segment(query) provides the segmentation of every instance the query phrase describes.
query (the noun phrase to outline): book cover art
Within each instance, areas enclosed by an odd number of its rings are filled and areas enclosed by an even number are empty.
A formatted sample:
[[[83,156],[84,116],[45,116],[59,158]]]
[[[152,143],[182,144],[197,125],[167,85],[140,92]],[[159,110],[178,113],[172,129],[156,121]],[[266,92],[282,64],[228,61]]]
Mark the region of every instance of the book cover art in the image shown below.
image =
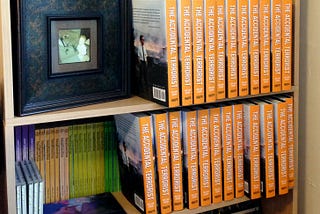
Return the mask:
[[[232,106],[227,105],[229,106],[223,106],[220,108],[221,118],[221,122],[222,144],[222,155],[223,177],[223,200],[226,200],[225,201],[234,199],[234,164],[233,160],[234,156],[233,151],[233,134],[232,125],[233,121],[232,114]]]
[[[237,19],[238,41],[238,50],[239,66],[238,64],[239,70],[239,96],[247,96],[249,93],[249,45],[248,41],[249,35],[249,14],[248,1],[246,0],[237,0]]]
[[[212,200],[211,185],[211,166],[210,168],[211,162],[210,142],[209,125],[209,110],[207,109],[197,108],[197,120],[198,134],[199,156],[199,171],[200,193],[200,206],[206,206],[210,205]]]
[[[204,75],[205,72],[204,55],[204,5],[203,0],[192,0],[192,21],[193,43],[193,90],[194,104],[200,104],[204,103],[205,99],[204,88],[205,88],[204,81],[205,80]]]
[[[226,40],[227,72],[227,78],[228,82],[227,84],[228,92],[227,97],[229,98],[233,98],[237,96],[238,96],[238,57],[237,53],[238,49],[237,36],[237,0],[226,0]]]
[[[262,196],[267,197],[265,198],[270,198],[275,196],[275,173],[274,142],[274,119],[273,114],[274,116],[273,104],[269,102],[265,101],[255,100],[255,101],[260,107],[260,149],[261,161],[260,165],[261,165],[260,169],[261,175],[261,192]]]
[[[260,69],[261,69],[260,73],[261,79],[260,81],[261,93],[269,93],[271,89],[270,84],[271,86],[271,77],[272,79],[271,72],[271,39],[271,15],[270,0],[261,0],[260,3],[259,7],[260,23],[260,58],[261,64]]]
[[[151,112],[153,120],[153,128],[155,140],[156,150],[156,165],[158,181],[158,190],[160,205],[159,209],[161,213],[171,213],[172,211],[171,183],[170,162],[169,158],[170,150],[169,152],[168,120],[168,116],[167,112],[159,111]]]
[[[259,105],[249,102],[244,102],[244,146],[245,144],[244,151],[244,158],[245,156],[244,163],[244,172],[245,194],[252,199],[256,199],[261,197],[260,186],[260,112]]]
[[[180,106],[179,72],[178,65],[178,52],[177,29],[177,15],[176,0],[157,0],[153,1],[143,0],[133,0],[132,3],[133,27],[134,49],[135,58],[134,63],[134,82],[136,92],[139,96],[170,107]]]
[[[178,22],[178,45],[179,55],[178,53],[179,63],[180,80],[181,88],[181,105],[184,106],[193,104],[193,65],[192,67],[193,56],[192,51],[193,53],[192,20],[192,13],[191,0],[177,0]]]
[[[88,213],[94,214],[92,213],[120,214],[124,214],[126,213],[121,206],[113,196],[111,193],[104,193],[96,195],[90,196],[71,199],[49,204],[44,204],[44,214],[64,214],[66,213],[71,214]]]
[[[293,5],[292,0],[282,0],[282,31],[281,29],[282,35],[282,90],[290,90],[292,85],[292,74],[293,54],[293,46],[292,48],[293,42]]]
[[[144,213],[158,213],[156,187],[155,150],[154,152],[155,142],[153,133],[152,120],[152,116],[142,113],[135,113],[133,114],[123,114],[114,116],[118,135],[118,143],[120,176],[123,193],[130,202],[140,211]]]
[[[183,176],[184,177],[183,181],[184,185],[185,199],[186,207],[190,209],[198,208],[200,203],[199,198],[199,174],[198,147],[197,130],[198,132],[197,121],[197,114],[196,110],[186,109],[182,109],[182,130],[183,136],[182,140],[183,150],[183,165],[184,169]]]
[[[216,43],[217,47],[216,51],[217,55],[216,55],[217,77],[217,87],[216,91],[217,99],[222,99],[226,98],[226,75],[225,73],[226,69],[226,65],[225,61],[226,53],[225,43],[226,39],[225,26],[225,0],[216,0],[216,6],[217,26],[217,30]]]
[[[221,123],[220,108],[218,107],[210,107],[209,111],[210,129],[211,158],[212,188],[212,202],[214,203],[218,203],[222,201],[223,194],[222,175],[222,161],[221,128]]]
[[[235,103],[232,105],[233,119],[233,136],[234,166],[234,175],[235,185],[234,183],[235,189],[235,198],[239,198],[244,196],[244,137],[243,116],[243,104],[239,103]]]
[[[181,143],[182,141],[182,135],[181,114],[181,110],[173,110],[168,112],[169,118],[169,124],[170,146],[171,169],[172,192],[173,208],[174,211],[182,210],[184,208],[183,191],[183,169],[182,156],[183,152]]]
[[[205,103],[214,102],[216,99],[216,84],[217,80],[216,71],[217,68],[216,63],[216,47],[217,49],[216,38],[217,34],[216,32],[217,28],[216,5],[216,0],[204,0],[204,9],[205,13],[204,17],[205,21],[204,25],[205,25],[204,29],[205,35]]]
[[[259,60],[260,55],[259,48],[260,48],[259,43],[259,0],[249,0],[249,63],[249,67],[250,89],[250,93],[251,95],[255,95],[260,93],[260,58]]]
[[[282,27],[282,0],[270,0],[271,14],[271,50],[272,58],[271,56],[272,62],[271,61],[272,67],[272,92],[277,92],[281,91],[282,85],[282,70],[281,72],[282,66],[282,31],[281,33]]]

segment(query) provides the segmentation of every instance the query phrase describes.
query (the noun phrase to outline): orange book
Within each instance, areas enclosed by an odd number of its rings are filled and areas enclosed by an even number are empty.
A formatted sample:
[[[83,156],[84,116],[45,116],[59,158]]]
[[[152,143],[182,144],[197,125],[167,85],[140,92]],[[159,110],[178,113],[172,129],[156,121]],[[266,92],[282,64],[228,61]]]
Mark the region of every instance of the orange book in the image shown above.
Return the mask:
[[[275,169],[274,146],[274,116],[273,104],[267,101],[259,100],[260,101],[255,101],[260,107],[260,149],[261,159],[260,157],[261,163],[261,175],[262,195],[267,198],[275,197]]]
[[[281,29],[282,35],[282,90],[290,90],[291,88],[292,82],[292,63],[293,51],[292,47],[293,41],[293,9],[292,0],[282,0],[282,31]]]
[[[274,121],[275,131],[274,135],[275,139],[275,159],[277,176],[276,177],[277,184],[276,188],[278,195],[288,194],[288,150],[287,143],[288,139],[287,130],[287,106],[286,102],[274,99],[270,101],[274,104]]]
[[[178,20],[178,39],[179,61],[182,66],[179,66],[181,82],[181,100],[182,106],[190,105],[193,104],[193,82],[192,49],[192,19],[191,0],[177,0]]]
[[[259,57],[260,53],[259,46],[259,0],[249,0],[249,59],[250,63],[249,67],[250,87],[250,93],[251,95],[255,95],[260,93],[260,61]]]
[[[205,100],[207,103],[210,102],[214,102],[216,99],[216,28],[217,30],[216,23],[216,1],[214,0],[206,0],[205,2],[204,0],[205,16],[205,66],[206,64],[205,73],[205,96],[206,96]]]
[[[271,51],[270,43],[271,37],[271,17],[270,0],[261,0],[260,3],[260,56],[261,56],[260,60],[261,64],[260,69],[260,74],[261,78],[260,82],[261,86],[261,93],[269,93],[270,91],[271,73],[270,75],[271,69],[271,61],[270,63],[271,57],[270,55]]]
[[[216,22],[217,27],[216,34],[217,32],[216,39],[216,60],[217,76],[216,80],[217,86],[216,84],[217,89],[216,93],[217,99],[222,99],[226,98],[226,82],[225,71],[226,67],[225,62],[225,57],[226,53],[225,44],[226,39],[225,36],[225,0],[216,0],[216,18],[217,16]]]
[[[211,177],[210,160],[211,156],[210,152],[209,123],[209,111],[208,109],[204,109],[198,108],[197,111],[197,117],[198,123],[197,121],[198,133],[199,155],[199,170],[200,192],[200,205],[202,206],[206,206],[211,204],[211,195],[212,197],[211,188]]]
[[[239,96],[247,96],[249,93],[249,48],[248,37],[249,31],[248,2],[247,0],[238,0],[237,3],[237,12],[238,16],[237,20],[238,32],[238,42],[239,72]]]
[[[244,138],[243,117],[243,104],[234,104],[232,105],[233,117],[233,139],[234,161],[234,177],[235,185],[234,183],[235,189],[235,198],[239,198],[244,196],[244,148],[243,146],[244,142]]]
[[[222,201],[222,196],[223,192],[222,187],[222,163],[221,142],[221,123],[220,108],[216,107],[212,107],[209,109],[210,131],[211,156],[212,188],[212,199],[213,203],[218,203]]]
[[[252,199],[256,199],[261,197],[260,186],[260,116],[259,105],[254,104],[249,102],[244,102],[244,129],[245,161],[244,174],[245,190],[245,194]]]
[[[226,40],[227,72],[227,76],[228,84],[227,82],[228,94],[228,98],[233,98],[237,96],[238,96],[238,66],[237,43],[237,0],[226,0]]]
[[[205,68],[204,59],[204,18],[203,20],[204,12],[204,7],[203,0],[192,0],[192,18],[193,26],[192,24],[193,40],[193,90],[194,104],[200,104],[204,103],[204,87],[205,89],[204,80],[204,72]]]
[[[198,160],[198,152],[197,129],[198,131],[197,124],[197,113],[195,110],[185,109],[182,112],[182,126],[183,138],[182,143],[183,141],[184,169],[184,173],[185,183],[184,190],[186,198],[185,200],[188,208],[189,209],[199,208],[199,182],[198,167],[199,169]]]
[[[221,122],[222,144],[222,148],[223,178],[223,198],[225,201],[234,199],[234,176],[233,169],[234,171],[233,156],[233,146],[232,125],[233,121],[232,116],[232,106],[222,106],[221,109]]]
[[[282,33],[281,31],[282,27],[282,23],[281,19],[282,15],[282,0],[270,0],[271,14],[271,40],[272,68],[272,92],[277,92],[281,91],[282,85],[281,77],[282,75],[282,70],[281,72],[282,64],[282,57],[281,59],[282,53],[281,49],[282,47]]]
[[[41,156],[40,151],[40,129],[35,129],[35,162],[40,172],[40,154]]]
[[[171,186],[171,182],[169,153],[168,134],[168,117],[167,112],[157,112],[152,112],[153,122],[153,127],[155,139],[156,151],[157,167],[158,181],[159,193],[160,209],[159,207],[161,213],[172,213]]]
[[[181,112],[177,110],[178,111],[172,110],[174,111],[169,111],[169,124],[170,146],[171,168],[172,193],[173,207],[174,212],[175,211],[181,210],[184,208],[183,197],[183,182],[182,175],[183,171],[182,158],[182,149],[181,140],[182,136],[181,117]]]
[[[39,163],[40,161],[40,165],[39,169],[41,177],[45,180],[45,186],[46,184],[46,179],[45,167],[46,161],[46,149],[45,134],[45,130],[46,129],[42,128],[40,130],[40,145],[38,149],[39,149],[40,158]]]

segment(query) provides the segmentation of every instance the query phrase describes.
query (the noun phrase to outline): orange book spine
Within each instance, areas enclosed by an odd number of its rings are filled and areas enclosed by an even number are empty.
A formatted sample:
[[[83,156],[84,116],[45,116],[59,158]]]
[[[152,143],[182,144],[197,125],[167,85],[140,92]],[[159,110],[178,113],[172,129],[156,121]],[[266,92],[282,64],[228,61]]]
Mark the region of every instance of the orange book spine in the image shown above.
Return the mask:
[[[281,60],[282,52],[281,50],[282,46],[282,31],[281,33],[282,25],[282,5],[281,0],[271,0],[271,40],[272,68],[272,91],[275,92],[281,91],[282,83],[281,77],[282,75],[282,70],[281,72],[282,64],[282,58]]]
[[[250,63],[249,67],[250,85],[250,93],[251,95],[255,95],[260,93],[260,62],[259,57],[260,53],[259,46],[259,0],[249,0],[249,59]]]
[[[40,149],[40,129],[35,129],[35,161],[37,168],[38,166],[39,172],[40,170],[40,154],[41,156]]]
[[[217,31],[216,42],[217,46],[216,51],[216,57],[217,63],[216,61],[217,71],[217,99],[222,99],[226,98],[226,85],[225,80],[226,82],[225,71],[226,67],[225,62],[225,56],[226,52],[225,47],[225,39],[226,41],[225,34],[225,0],[216,0],[216,7],[217,27]]]
[[[243,146],[244,142],[243,118],[243,104],[235,104],[231,107],[233,107],[233,139],[234,155],[234,159],[235,189],[235,198],[239,198],[244,196],[244,150]]]
[[[270,75],[271,69],[271,61],[270,63],[271,58],[270,53],[271,53],[270,40],[271,34],[271,30],[270,32],[271,27],[270,0],[261,0],[260,3],[260,49],[261,63],[260,70],[261,68],[260,74],[261,78],[260,82],[261,86],[261,93],[269,93],[270,91],[271,73]]]
[[[191,0],[178,0],[178,11],[179,15],[178,16],[179,22],[178,26],[179,48],[179,60],[181,63],[180,69],[181,83],[181,98],[182,106],[190,105],[193,104],[193,83],[192,52],[192,19]]]
[[[217,31],[216,22],[216,1],[214,0],[205,0],[205,7],[204,5],[205,11],[205,67],[206,65],[205,74],[205,97],[206,95],[205,101],[208,102],[214,102],[216,99],[216,68],[217,70],[216,61],[216,29]]]
[[[294,112],[293,101],[293,97],[289,97],[285,99],[287,104],[287,117],[288,141],[287,145],[288,149],[288,187],[290,188],[294,187],[295,178],[294,171],[295,173],[294,164]]]
[[[50,153],[51,149],[50,140],[50,130],[51,129],[47,128],[43,131],[45,131],[45,137],[44,135],[45,145],[45,166],[44,164],[45,172],[45,176],[46,194],[45,199],[46,203],[51,203],[51,180],[54,179],[52,174],[51,176],[50,161]]]
[[[293,35],[293,31],[292,27],[293,23],[293,9],[292,0],[282,0],[282,90],[290,90],[292,85],[291,80],[292,82],[292,59],[293,55],[292,51]]]
[[[176,107],[180,105],[180,95],[179,82],[178,59],[178,45],[177,15],[176,0],[165,0],[166,6],[165,5],[166,10],[166,21],[167,31],[166,38],[167,42],[168,72],[168,99],[169,107]]]
[[[139,118],[141,149],[143,177],[144,182],[145,202],[145,212],[148,213],[152,214],[153,213],[157,213],[156,189],[155,186],[155,171],[153,157],[152,131],[152,121],[151,116],[147,116]]]
[[[222,201],[222,163],[221,142],[221,123],[220,108],[210,108],[210,129],[211,151],[211,157],[212,179],[212,199],[213,203],[218,203]]]
[[[204,12],[204,7],[203,0],[192,0],[192,10],[193,32],[193,80],[194,78],[193,87],[194,104],[200,104],[204,103],[204,47],[204,18],[203,20]]]
[[[227,60],[227,76],[228,84],[227,82],[228,94],[228,98],[233,98],[237,96],[238,96],[238,68],[237,47],[237,0],[227,0],[226,3],[226,38]]]
[[[61,181],[60,180],[60,144],[61,144],[59,132],[60,132],[60,127],[55,127],[54,130],[55,134],[54,140],[55,138],[55,150],[54,159],[55,171],[54,169],[55,177],[55,198],[54,196],[55,201],[59,201],[61,200],[60,193],[60,185],[62,185]]]
[[[182,174],[183,170],[182,159],[182,152],[181,139],[182,135],[181,118],[181,112],[179,111],[172,111],[170,112],[169,113],[169,124],[170,142],[171,158],[172,190],[173,210],[176,211],[181,210],[184,208],[183,199],[183,185]]]
[[[248,26],[249,21],[248,16],[248,1],[246,0],[238,0],[237,3],[238,19],[237,17],[238,24],[237,22],[238,30],[238,43],[239,71],[239,96],[247,96],[249,93],[249,65],[248,40],[249,29]]]
[[[157,160],[158,182],[159,187],[160,205],[160,209],[161,213],[171,213],[172,211],[171,191],[170,176],[170,165],[169,156],[168,133],[168,122],[167,113],[154,113],[153,116],[154,128],[156,148]]]
[[[198,163],[198,153],[197,130],[197,116],[195,110],[191,111],[183,111],[183,125],[184,151],[184,155],[186,159],[186,164],[187,178],[186,176],[187,181],[187,185],[186,189],[187,193],[186,195],[188,208],[190,209],[199,208],[199,178],[198,171],[199,167]]]
[[[225,201],[234,199],[234,176],[233,169],[234,171],[233,156],[233,148],[232,141],[233,143],[232,128],[232,106],[224,106],[222,107],[221,108],[221,113],[222,135],[222,150],[223,156],[222,154],[223,160],[223,189],[224,189],[223,193],[223,197]]]
[[[199,169],[200,191],[200,205],[202,206],[206,206],[211,204],[211,195],[212,197],[211,188],[211,181],[210,158],[210,152],[209,129],[209,110],[207,109],[200,109],[197,111],[198,125],[198,131],[199,153]]]
[[[55,185],[55,180],[59,178],[56,177],[55,170],[55,155],[56,149],[55,134],[55,130],[54,128],[50,128],[50,141],[49,139],[50,145],[50,158],[49,162],[50,166],[50,201],[52,202],[56,202],[55,197],[55,190],[56,192]]]

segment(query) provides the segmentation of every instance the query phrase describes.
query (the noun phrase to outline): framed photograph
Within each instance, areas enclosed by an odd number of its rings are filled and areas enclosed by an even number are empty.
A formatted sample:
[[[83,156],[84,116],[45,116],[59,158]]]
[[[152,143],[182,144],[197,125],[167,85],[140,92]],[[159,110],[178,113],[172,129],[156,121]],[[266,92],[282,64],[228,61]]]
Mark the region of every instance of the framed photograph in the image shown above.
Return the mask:
[[[31,0],[10,0],[11,8],[13,61],[14,97],[15,115],[22,116],[85,105],[130,97],[131,41],[131,11],[129,1],[117,0],[55,0],[47,2]]]
[[[101,31],[102,27],[101,22],[101,17],[71,17],[73,16],[53,17],[48,16],[48,24],[49,64],[49,76],[52,77],[73,73],[84,72],[98,72],[102,70],[101,59],[101,43],[102,45],[101,36]]]

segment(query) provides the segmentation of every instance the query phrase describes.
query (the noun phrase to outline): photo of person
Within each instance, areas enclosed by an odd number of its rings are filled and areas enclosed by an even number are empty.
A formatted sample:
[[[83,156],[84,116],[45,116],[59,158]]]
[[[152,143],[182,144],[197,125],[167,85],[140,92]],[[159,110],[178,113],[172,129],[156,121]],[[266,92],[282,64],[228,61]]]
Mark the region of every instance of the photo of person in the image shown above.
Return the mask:
[[[141,45],[137,46],[136,52],[138,59],[138,68],[137,68],[139,71],[139,84],[146,85],[147,83],[148,62],[147,58],[148,56],[147,50],[144,44],[145,44],[145,40],[144,35],[140,35],[140,44]]]

